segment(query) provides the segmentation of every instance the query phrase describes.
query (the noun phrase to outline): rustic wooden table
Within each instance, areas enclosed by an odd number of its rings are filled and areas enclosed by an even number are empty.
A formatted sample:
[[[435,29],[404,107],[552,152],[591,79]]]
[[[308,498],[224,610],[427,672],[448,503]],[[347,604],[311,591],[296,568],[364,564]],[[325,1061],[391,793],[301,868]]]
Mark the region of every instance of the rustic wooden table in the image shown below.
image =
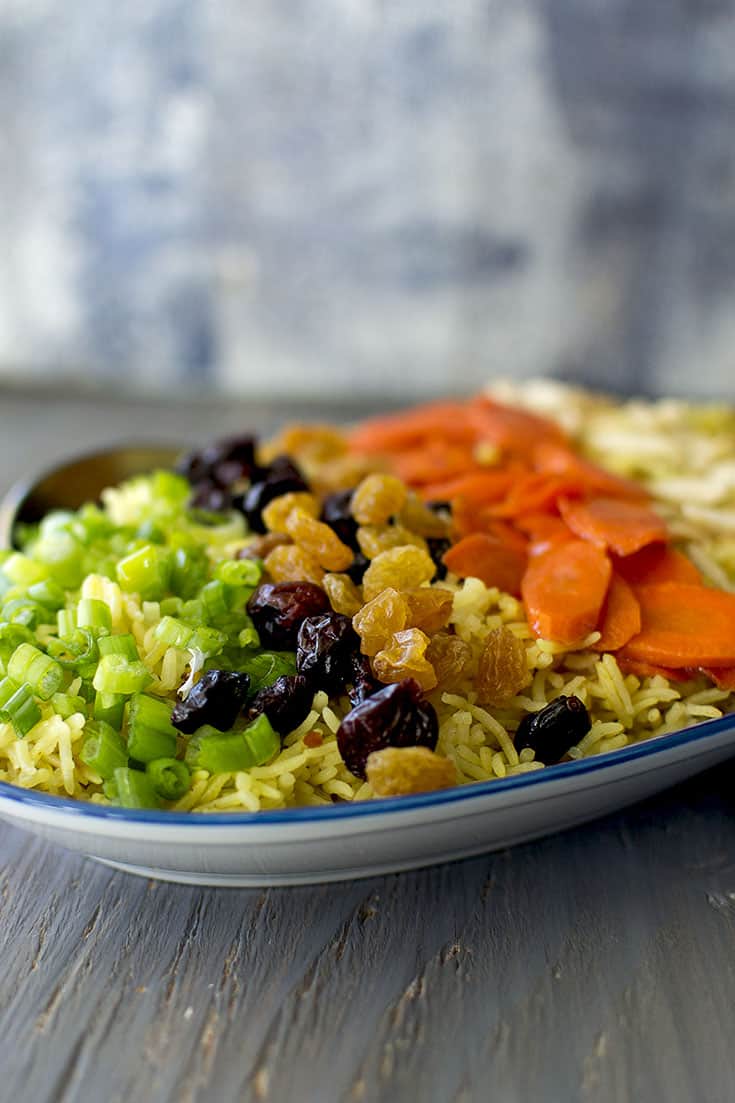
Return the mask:
[[[32,1103],[250,1101],[313,1103],[376,1101],[627,1101],[653,1103],[725,1102],[733,1099],[735,1007],[735,768],[725,767],[627,812],[558,836],[479,859],[410,874],[324,887],[254,891],[197,889],[150,882],[112,871],[0,825],[0,1097]],[[273,410],[209,405],[198,407],[24,397],[0,395],[0,477],[5,483],[26,468],[74,449],[128,436],[177,440],[274,422]]]

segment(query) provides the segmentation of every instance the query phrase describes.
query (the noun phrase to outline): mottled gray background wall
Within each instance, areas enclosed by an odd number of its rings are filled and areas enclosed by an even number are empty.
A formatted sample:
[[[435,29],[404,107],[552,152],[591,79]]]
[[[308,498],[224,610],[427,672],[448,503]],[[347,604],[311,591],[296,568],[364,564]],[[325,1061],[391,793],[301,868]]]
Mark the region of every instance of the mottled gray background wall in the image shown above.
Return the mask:
[[[190,0],[0,0],[0,375],[72,377],[146,387],[224,387],[243,393],[348,389],[367,392],[470,387],[490,374],[559,374],[624,388],[734,395],[735,342],[735,3],[731,0],[224,0],[206,5]]]

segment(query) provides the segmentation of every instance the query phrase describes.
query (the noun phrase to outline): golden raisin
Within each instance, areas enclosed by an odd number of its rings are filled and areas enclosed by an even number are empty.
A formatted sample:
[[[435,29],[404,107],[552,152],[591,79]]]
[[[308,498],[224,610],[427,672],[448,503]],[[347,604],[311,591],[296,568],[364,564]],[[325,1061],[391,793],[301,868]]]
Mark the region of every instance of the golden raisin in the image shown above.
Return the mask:
[[[485,641],[478,663],[477,684],[478,699],[484,703],[499,706],[505,703],[527,684],[529,677],[525,645],[507,627],[503,626],[490,632]]]
[[[372,559],[382,552],[398,546],[412,545],[428,551],[426,543],[422,536],[408,530],[401,525],[364,525],[357,529],[356,538],[361,551],[368,559]]]
[[[291,510],[285,521],[285,530],[295,542],[313,557],[321,566],[330,571],[340,571],[350,566],[354,558],[354,552],[341,541],[334,531],[326,524],[317,520],[302,509],[297,508]]]
[[[433,665],[437,678],[439,687],[446,692],[460,689],[466,679],[470,662],[472,658],[472,650],[470,645],[455,635],[444,633],[439,633],[433,637],[427,650],[426,657]]]
[[[324,576],[322,585],[328,596],[333,610],[344,615],[352,617],[360,611],[363,605],[362,597],[359,589],[348,575],[339,573],[329,573]]]
[[[456,768],[452,761],[425,747],[417,746],[400,748],[390,747],[373,752],[367,757],[366,774],[374,794],[378,796],[399,796],[451,787],[457,783]]]
[[[407,606],[403,595],[391,588],[387,588],[365,604],[353,618],[353,627],[361,639],[361,653],[372,656],[385,647],[394,634],[405,627],[407,615]]]
[[[448,519],[439,515],[425,504],[414,491],[410,491],[398,516],[398,521],[408,529],[423,537],[441,538],[448,535],[450,525]]]
[[[314,518],[318,517],[320,509],[319,504],[315,496],[307,492],[290,492],[279,496],[268,503],[262,510],[262,519],[267,529],[272,533],[286,533],[286,519],[293,508],[299,508],[303,510],[310,516]]]
[[[265,559],[272,550],[277,547],[283,545],[288,545],[292,543],[291,538],[283,533],[274,532],[263,535],[257,536],[237,552],[237,559]]]
[[[366,600],[370,600],[387,587],[391,587],[400,590],[407,590],[417,588],[432,578],[436,570],[435,565],[427,552],[414,546],[403,545],[381,553],[372,560],[363,577],[363,590]]]
[[[394,633],[388,646],[378,652],[373,659],[373,668],[376,678],[385,683],[399,682],[407,678],[414,678],[425,692],[437,686],[437,679],[434,669],[425,656],[430,638],[418,628],[409,628]]]
[[[351,502],[351,512],[358,524],[382,525],[392,516],[400,511],[406,499],[407,489],[404,483],[396,477],[388,474],[374,473],[363,479],[354,491]]]
[[[278,455],[285,454],[301,459],[307,459],[319,462],[323,462],[344,454],[349,447],[345,434],[330,425],[309,425],[296,423],[286,426],[278,435],[261,447],[259,454],[260,462],[267,463]]]
[[[324,570],[314,558],[304,549],[294,544],[276,546],[267,556],[264,561],[264,566],[270,577],[275,582],[300,581],[309,581],[320,585],[324,576]]]
[[[429,635],[433,635],[448,624],[452,612],[453,602],[453,596],[451,592],[440,588],[424,587],[405,592],[404,597],[408,606],[407,626],[419,628]]]

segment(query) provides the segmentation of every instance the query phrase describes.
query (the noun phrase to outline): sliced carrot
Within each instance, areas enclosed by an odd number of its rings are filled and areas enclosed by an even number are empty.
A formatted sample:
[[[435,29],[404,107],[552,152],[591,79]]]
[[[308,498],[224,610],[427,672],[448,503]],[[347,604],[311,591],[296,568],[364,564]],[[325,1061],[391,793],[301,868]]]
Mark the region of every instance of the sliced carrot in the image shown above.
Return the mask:
[[[496,535],[485,533],[474,533],[462,539],[445,553],[443,561],[447,568],[460,577],[476,577],[488,586],[496,586],[502,591],[519,597],[521,580],[526,566],[526,552],[515,545],[505,542]]]
[[[518,517],[530,512],[536,512],[554,508],[561,497],[574,495],[581,492],[580,488],[568,478],[564,477],[534,473],[530,473],[516,481],[503,501],[492,507],[492,514],[498,517]]]
[[[536,635],[566,644],[577,644],[596,628],[609,585],[612,570],[610,560],[603,550],[590,543],[575,540],[553,548],[544,554],[530,559],[521,586],[521,590],[529,622]]]
[[[527,457],[535,445],[542,441],[557,445],[564,446],[566,439],[565,434],[555,422],[525,410],[508,406],[483,396],[476,396],[468,405],[467,415],[478,433],[478,439],[492,443],[502,451],[510,455],[520,455]]]
[[[632,480],[612,474],[579,456],[569,448],[543,439],[535,444],[533,452],[534,466],[538,472],[571,478],[578,486],[585,488],[586,492],[612,497],[631,498],[635,500],[649,498],[648,492],[641,485]]]
[[[541,512],[535,512],[515,519],[515,527],[528,535],[530,543],[529,548],[529,554],[535,556],[544,553],[552,547],[575,540],[576,536],[560,518],[554,514]]]
[[[694,667],[725,667],[735,665],[735,595],[688,583],[669,582],[637,587],[636,594],[641,606],[642,631],[625,646],[622,653],[628,658],[673,668]]]
[[[712,667],[701,667],[701,672],[713,681],[719,689],[725,690],[731,692],[735,691],[735,667],[722,667],[718,668]]]
[[[390,455],[390,464],[395,474],[411,486],[417,486],[466,477],[466,473],[474,464],[472,449],[463,445],[440,440],[431,440],[419,448]]]
[[[621,671],[625,674],[633,674],[641,679],[658,675],[670,681],[679,682],[689,680],[690,674],[685,671],[669,668],[646,662],[634,660],[626,656],[622,652],[618,652],[615,657]]]
[[[561,498],[558,503],[561,516],[571,530],[581,538],[611,550],[621,556],[630,555],[646,545],[659,541],[665,541],[668,535],[665,523],[653,510],[643,503],[611,498],[596,497],[578,501]]]
[[[459,402],[436,402],[382,417],[366,420],[350,433],[350,445],[353,450],[369,453],[408,451],[420,446],[432,437],[449,442],[462,443],[473,443],[477,437],[477,430],[467,417],[467,404]]]
[[[694,564],[683,553],[668,545],[658,543],[649,545],[630,555],[616,559],[615,568],[629,584],[633,586],[666,582],[686,582],[694,584],[701,583],[702,579],[700,573]]]
[[[520,464],[509,464],[502,468],[484,469],[480,468],[467,470],[466,466],[464,473],[454,476],[447,475],[442,481],[435,481],[422,487],[421,493],[425,500],[442,501],[449,501],[460,497],[469,503],[486,504],[498,501],[506,494],[517,479],[526,469]]]
[[[621,576],[613,571],[607,597],[600,617],[599,626],[601,637],[599,641],[592,645],[592,649],[601,652],[614,652],[624,646],[631,638],[639,633],[641,628],[641,617],[640,606],[633,590]]]

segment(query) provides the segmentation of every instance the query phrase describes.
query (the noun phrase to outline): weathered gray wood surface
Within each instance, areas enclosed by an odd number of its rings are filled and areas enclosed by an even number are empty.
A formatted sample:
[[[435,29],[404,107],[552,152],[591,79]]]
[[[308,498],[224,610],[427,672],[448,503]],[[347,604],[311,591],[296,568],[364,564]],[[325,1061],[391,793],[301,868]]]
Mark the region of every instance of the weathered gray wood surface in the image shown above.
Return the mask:
[[[0,825],[0,1099],[34,1103],[296,1101],[300,1103],[535,1101],[722,1103],[733,1099],[735,1008],[735,768],[725,767],[619,816],[510,851],[438,869],[344,885],[288,890],[220,891],[156,884],[111,871]],[[0,395],[0,479],[67,449],[127,435],[199,436],[243,424],[245,408],[116,406],[104,416],[94,402],[42,404]]]

